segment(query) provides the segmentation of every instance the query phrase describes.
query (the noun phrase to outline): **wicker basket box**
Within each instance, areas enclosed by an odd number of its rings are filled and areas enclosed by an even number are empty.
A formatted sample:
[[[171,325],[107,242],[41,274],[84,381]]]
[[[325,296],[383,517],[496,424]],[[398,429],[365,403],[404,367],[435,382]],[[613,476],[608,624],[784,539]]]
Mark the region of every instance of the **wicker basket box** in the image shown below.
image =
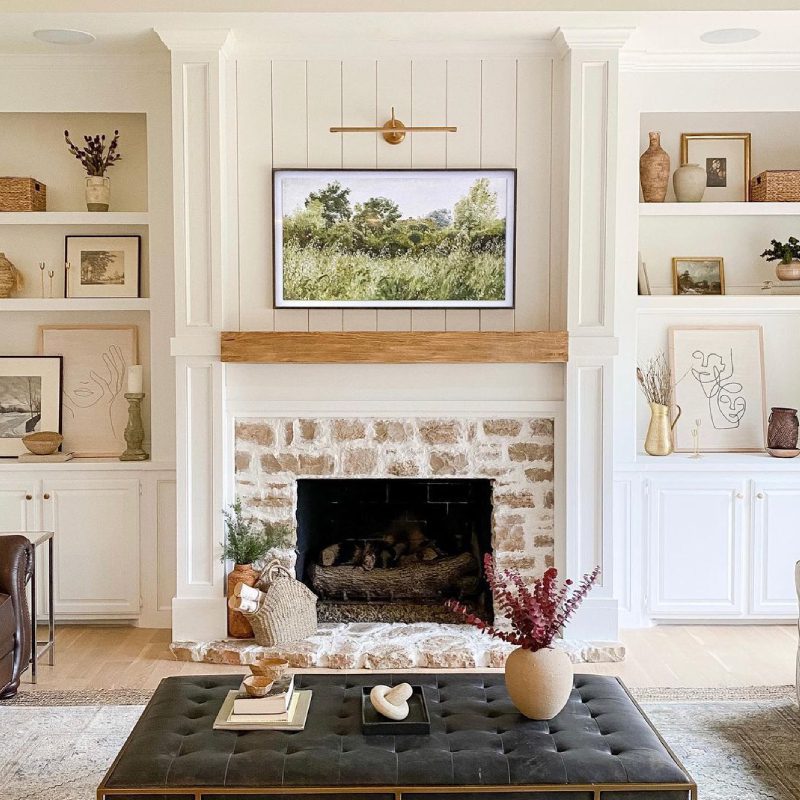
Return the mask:
[[[754,202],[800,202],[800,170],[771,170],[763,172],[751,179],[750,188],[750,200]]]
[[[41,211],[46,211],[46,185],[36,179],[25,177],[0,177],[0,212]]]

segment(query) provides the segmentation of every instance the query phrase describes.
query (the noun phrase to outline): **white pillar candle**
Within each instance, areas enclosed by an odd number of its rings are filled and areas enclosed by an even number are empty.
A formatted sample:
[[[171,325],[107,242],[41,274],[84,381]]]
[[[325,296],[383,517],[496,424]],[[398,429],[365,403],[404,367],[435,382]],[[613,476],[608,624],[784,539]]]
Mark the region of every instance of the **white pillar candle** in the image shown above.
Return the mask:
[[[128,370],[128,385],[127,389],[129,394],[141,394],[143,391],[143,368],[140,364],[134,366],[130,366]]]

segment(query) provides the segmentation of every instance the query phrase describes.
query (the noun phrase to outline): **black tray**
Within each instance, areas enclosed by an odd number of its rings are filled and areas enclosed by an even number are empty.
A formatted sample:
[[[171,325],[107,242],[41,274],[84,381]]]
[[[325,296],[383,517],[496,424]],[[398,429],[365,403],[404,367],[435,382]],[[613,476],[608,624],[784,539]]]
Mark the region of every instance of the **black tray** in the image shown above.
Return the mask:
[[[430,718],[422,687],[416,684],[412,689],[412,694],[408,701],[409,709],[409,715],[404,720],[396,721],[388,719],[377,712],[374,708],[369,697],[372,687],[362,687],[362,734],[367,735],[429,735],[431,726]]]

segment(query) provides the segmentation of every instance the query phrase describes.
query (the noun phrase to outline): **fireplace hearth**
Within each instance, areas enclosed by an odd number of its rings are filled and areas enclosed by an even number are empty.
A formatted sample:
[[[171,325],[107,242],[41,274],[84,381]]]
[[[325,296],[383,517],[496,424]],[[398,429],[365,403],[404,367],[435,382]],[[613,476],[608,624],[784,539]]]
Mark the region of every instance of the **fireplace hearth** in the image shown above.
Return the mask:
[[[491,597],[481,573],[482,556],[491,550],[492,482],[487,479],[302,479],[297,481],[297,574],[319,597],[318,611],[322,622],[447,622],[459,619],[444,606],[447,598],[456,598],[491,618]]]

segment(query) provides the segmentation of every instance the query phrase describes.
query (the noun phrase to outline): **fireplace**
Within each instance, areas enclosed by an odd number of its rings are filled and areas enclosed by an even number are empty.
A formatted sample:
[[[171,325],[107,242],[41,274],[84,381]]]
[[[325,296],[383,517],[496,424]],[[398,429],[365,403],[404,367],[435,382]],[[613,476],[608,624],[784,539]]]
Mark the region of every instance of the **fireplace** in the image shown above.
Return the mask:
[[[444,607],[448,598],[458,598],[491,619],[491,597],[482,575],[481,563],[484,554],[491,551],[492,481],[485,479],[393,479],[301,479],[297,481],[297,574],[319,597],[319,619],[328,622],[447,622],[459,619]]]

